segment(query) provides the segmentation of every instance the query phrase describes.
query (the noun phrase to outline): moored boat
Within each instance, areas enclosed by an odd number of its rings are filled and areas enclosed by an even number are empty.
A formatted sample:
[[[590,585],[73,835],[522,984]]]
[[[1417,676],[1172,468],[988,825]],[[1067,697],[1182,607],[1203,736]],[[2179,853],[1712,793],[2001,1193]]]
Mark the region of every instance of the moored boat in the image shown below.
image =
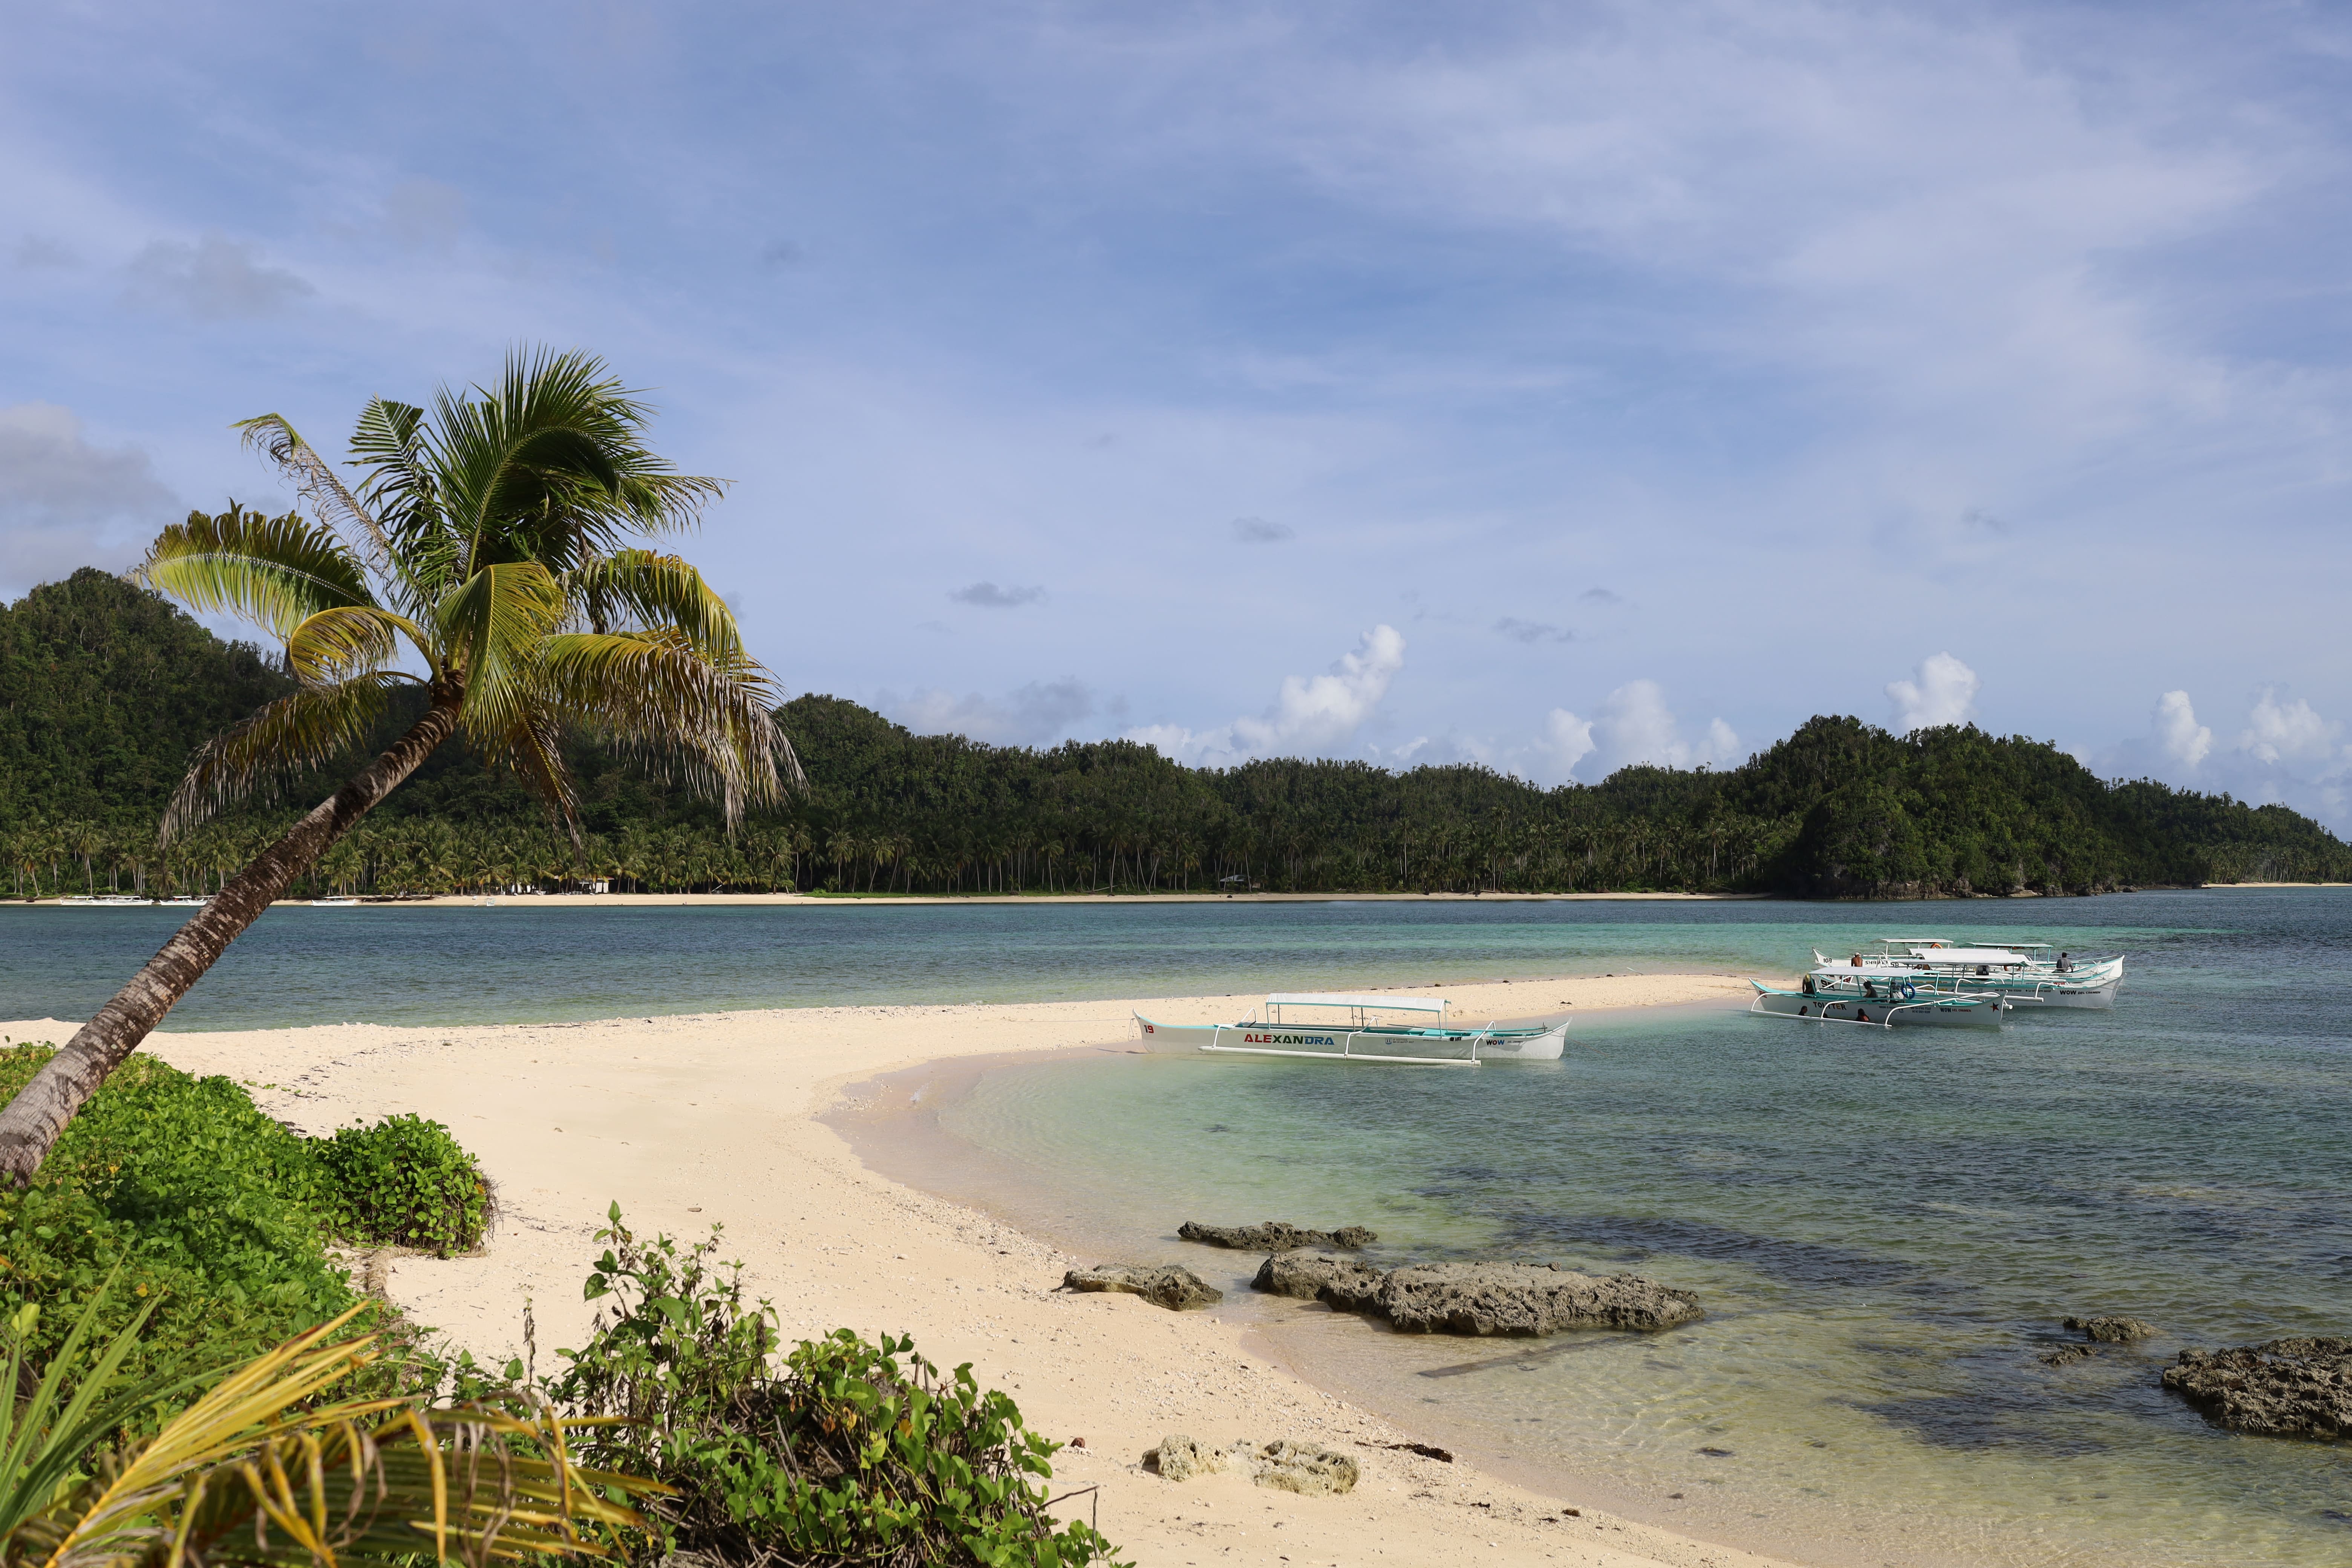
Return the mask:
[[[1965,947],[1933,938],[1887,938],[1841,963],[1814,950],[1815,974],[1903,978],[1966,994],[1998,994],[2021,1008],[2057,1007],[2111,1010],[2126,967],[2123,954],[2095,961],[2078,961],[2045,943],[2017,943],[2000,947]]]
[[[1556,1061],[1563,1055],[1568,1020],[1547,1026],[1462,1027],[1444,1022],[1448,1005],[1444,998],[1362,994],[1271,994],[1255,1016],[1232,1025],[1171,1025],[1134,1014],[1146,1049],[1158,1053],[1258,1056],[1429,1066],[1477,1066],[1490,1061]],[[1375,1015],[1387,1013],[1433,1015],[1434,1022],[1423,1025],[1376,1021]]]
[[[1825,1024],[1837,1023],[1890,1028],[1916,1026],[1999,1028],[2011,1004],[2003,996],[1940,991],[1898,976],[1870,975],[1849,984],[1828,982],[1819,971],[1808,974],[1797,989],[1782,989],[1750,981],[1755,992],[1749,1013]]]

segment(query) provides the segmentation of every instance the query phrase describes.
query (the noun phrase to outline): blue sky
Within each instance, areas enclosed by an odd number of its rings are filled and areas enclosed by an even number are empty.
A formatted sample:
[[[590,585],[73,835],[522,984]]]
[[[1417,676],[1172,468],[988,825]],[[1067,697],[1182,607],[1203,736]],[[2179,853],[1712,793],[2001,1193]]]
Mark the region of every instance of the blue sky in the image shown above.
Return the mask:
[[[2352,828],[2352,664],[2343,653],[2352,339],[2352,12],[2300,5],[169,5],[13,7],[0,68],[0,595],[89,562],[121,567],[177,510],[282,499],[226,426],[276,409],[327,447],[364,400],[486,375],[521,341],[593,348],[654,396],[664,449],[734,487],[689,552],[725,587],[781,681],[1004,742],[1133,732],[1192,761],[1284,753],[1486,762],[1549,783],[1639,760],[1732,763],[1820,711],[1903,726],[1960,718],[2060,742],[2099,768],[2287,802]]]

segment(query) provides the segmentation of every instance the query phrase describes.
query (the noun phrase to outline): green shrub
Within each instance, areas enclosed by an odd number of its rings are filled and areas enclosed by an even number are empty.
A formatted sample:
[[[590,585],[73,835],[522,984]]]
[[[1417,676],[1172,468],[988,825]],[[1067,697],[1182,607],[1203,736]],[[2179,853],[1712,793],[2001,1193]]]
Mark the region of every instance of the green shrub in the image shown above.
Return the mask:
[[[969,1564],[994,1568],[1055,1568],[1108,1558],[1110,1546],[1085,1522],[1056,1523],[1045,1510],[1054,1444],[1027,1430],[1009,1396],[979,1388],[967,1364],[944,1376],[902,1337],[869,1343],[846,1329],[799,1345],[774,1367],[775,1318],[768,1304],[744,1305],[738,1265],[713,1266],[718,1236],[682,1251],[667,1236],[641,1245],[622,1223],[617,1204],[598,1239],[611,1244],[586,1283],[589,1300],[609,1299],[584,1349],[560,1352],[569,1364],[546,1391],[575,1415],[625,1416],[626,1424],[583,1429],[577,1457],[587,1465],[656,1478],[678,1489],[647,1508],[655,1533],[632,1557],[689,1552],[726,1564]]]
[[[160,1299],[130,1371],[140,1375],[240,1361],[341,1311],[356,1299],[324,1253],[320,1210],[323,1182],[311,1143],[261,1113],[242,1089],[226,1078],[196,1078],[144,1054],[133,1054],[72,1121],[26,1190],[0,1187],[0,1303],[89,1300],[110,1273],[122,1271],[95,1329],[101,1343],[152,1300]],[[0,1103],[13,1096],[54,1052],[47,1046],[0,1048]],[[37,1363],[56,1352],[74,1315],[48,1309],[38,1314],[27,1349]]]
[[[314,1145],[331,1193],[330,1205],[338,1231],[352,1240],[429,1249],[443,1258],[478,1247],[494,1212],[491,1191],[477,1163],[441,1123],[405,1114],[387,1117],[371,1127],[348,1127]]]

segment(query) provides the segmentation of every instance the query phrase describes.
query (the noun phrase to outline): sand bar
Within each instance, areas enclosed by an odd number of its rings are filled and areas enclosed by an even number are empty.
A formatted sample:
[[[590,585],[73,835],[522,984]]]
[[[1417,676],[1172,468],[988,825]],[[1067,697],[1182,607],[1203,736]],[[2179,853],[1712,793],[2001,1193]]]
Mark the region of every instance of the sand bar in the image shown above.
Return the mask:
[[[580,1298],[593,1230],[616,1198],[639,1233],[699,1234],[719,1220],[756,1292],[775,1301],[790,1337],[841,1327],[910,1332],[926,1355],[1008,1390],[1038,1431],[1087,1444],[1056,1457],[1056,1490],[1093,1486],[1102,1527],[1139,1564],[1548,1563],[1747,1568],[1780,1561],[1702,1543],[1510,1485],[1473,1469],[1376,1447],[1413,1436],[1307,1384],[1252,1348],[1240,1327],[1198,1314],[1171,1314],[1132,1297],[1065,1294],[1055,1289],[1074,1258],[972,1209],[900,1185],[867,1169],[818,1114],[838,1105],[845,1087],[931,1059],[1128,1044],[1132,1007],[1174,1022],[1230,1021],[1255,998],[1195,998],[996,1005],[803,1008],[539,1026],[429,1028],[357,1026],[156,1035],[148,1047],[179,1067],[247,1080],[266,1110],[313,1133],[403,1110],[448,1123],[499,1181],[505,1217],[483,1257],[393,1261],[390,1294],[482,1358],[517,1353],[521,1305],[532,1301],[543,1348],[579,1343],[590,1312]],[[1177,1486],[1140,1468],[1139,1457],[1169,1431],[1219,1444],[1284,1436],[1342,1447],[1360,1458],[1364,1482],[1343,1499],[1306,1499],[1222,1475]],[[1734,975],[1640,975],[1445,985],[1462,1012],[1483,1017],[1737,999],[1748,987]],[[0,1025],[13,1039],[65,1040],[75,1024],[37,1019]]]

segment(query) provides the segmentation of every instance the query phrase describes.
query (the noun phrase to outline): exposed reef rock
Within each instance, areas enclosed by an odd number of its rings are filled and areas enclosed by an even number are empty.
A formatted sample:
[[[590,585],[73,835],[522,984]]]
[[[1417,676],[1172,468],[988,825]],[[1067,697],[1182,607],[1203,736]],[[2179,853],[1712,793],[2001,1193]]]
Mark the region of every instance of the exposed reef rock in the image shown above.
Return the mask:
[[[2162,1373],[2163,1385],[2177,1392],[2215,1425],[2249,1435],[2334,1441],[2352,1436],[2352,1338],[2303,1337],[2212,1352],[2186,1351]]]
[[[1181,1265],[1148,1266],[1106,1265],[1092,1268],[1067,1270],[1062,1287],[1068,1290],[1133,1293],[1170,1310],[1185,1310],[1212,1305],[1223,1300],[1223,1293]]]
[[[2063,1320],[2063,1326],[2069,1331],[2078,1332],[2092,1342],[2109,1343],[2127,1343],[2151,1337],[2159,1331],[2155,1325],[2130,1316],[2101,1316],[2087,1318],[2068,1317]]]
[[[1352,1490],[1360,1479],[1360,1468],[1352,1457],[1328,1448],[1283,1439],[1255,1446],[1243,1439],[1223,1449],[1211,1448],[1184,1435],[1166,1435],[1159,1447],[1144,1456],[1144,1464],[1166,1479],[1179,1482],[1229,1470],[1245,1470],[1256,1485],[1309,1495],[1339,1495]]]
[[[1398,1330],[1480,1335],[1544,1335],[1572,1329],[1662,1330],[1702,1316],[1696,1296],[1627,1272],[1601,1278],[1546,1266],[1511,1263],[1452,1263],[1409,1266],[1391,1272],[1383,1286],[1380,1305]]]
[[[2042,1364],[2054,1367],[2068,1365],[2075,1362],[2094,1357],[2097,1352],[2095,1345],[2081,1343],[2072,1343],[2058,1346],[2042,1352],[2038,1358]]]
[[[1355,1258],[1321,1251],[1293,1251],[1272,1254],[1265,1260],[1252,1283],[1254,1290],[1300,1299],[1321,1300],[1339,1311],[1379,1312],[1381,1294],[1388,1277],[1380,1269]]]
[[[1304,1229],[1281,1221],[1269,1220],[1255,1226],[1223,1226],[1187,1221],[1181,1226],[1178,1234],[1182,1240],[1227,1248],[1279,1253],[1305,1247],[1332,1247],[1357,1250],[1377,1241],[1376,1234],[1361,1226],[1347,1226],[1329,1232]]]

